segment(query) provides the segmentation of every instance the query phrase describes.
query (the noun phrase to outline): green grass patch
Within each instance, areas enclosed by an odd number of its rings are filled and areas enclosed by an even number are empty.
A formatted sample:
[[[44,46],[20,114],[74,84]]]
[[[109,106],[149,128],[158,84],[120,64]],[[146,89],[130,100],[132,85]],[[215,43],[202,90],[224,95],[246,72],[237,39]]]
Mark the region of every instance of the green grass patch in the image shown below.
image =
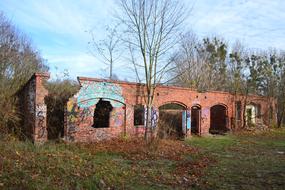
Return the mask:
[[[285,130],[283,129],[255,134],[243,134],[237,135],[215,136],[204,138],[194,138],[186,142],[194,146],[202,148],[202,154],[204,154],[215,159],[216,163],[209,167],[205,172],[204,180],[199,188],[204,189],[285,189]]]
[[[13,141],[0,141],[0,189],[125,189],[248,189],[285,189],[285,129],[253,134],[247,133],[226,135],[222,136],[194,137],[184,142],[176,141],[167,141],[158,146],[157,150],[153,149],[149,150],[141,147],[144,143],[136,144],[130,140],[112,143],[104,148],[105,144],[97,151],[93,144],[87,145],[58,143],[50,142],[40,146],[36,146],[29,142]],[[180,151],[184,153],[179,155]]]

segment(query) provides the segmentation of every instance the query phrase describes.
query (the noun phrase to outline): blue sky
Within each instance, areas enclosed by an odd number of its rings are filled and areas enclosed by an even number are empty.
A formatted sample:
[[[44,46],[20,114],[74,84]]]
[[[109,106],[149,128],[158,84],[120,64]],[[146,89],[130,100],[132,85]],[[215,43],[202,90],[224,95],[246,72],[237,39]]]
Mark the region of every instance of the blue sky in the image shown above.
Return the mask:
[[[106,66],[90,54],[90,48],[87,43],[92,39],[88,31],[92,29],[97,40],[104,39],[104,30],[105,26],[111,23],[115,8],[115,0],[26,0],[0,0],[0,10],[22,31],[30,37],[33,43],[47,61],[53,78],[58,75],[66,69],[73,80],[77,76],[104,77],[106,73]],[[280,0],[184,0],[186,4],[193,7],[192,11],[186,21],[186,29],[192,30],[200,37],[211,36],[216,35],[222,37],[227,41],[231,43],[238,39],[248,47],[253,48],[266,49],[272,47],[285,50],[285,0]],[[116,74],[122,79],[128,78],[131,80],[132,71],[122,63],[118,63],[114,69]]]

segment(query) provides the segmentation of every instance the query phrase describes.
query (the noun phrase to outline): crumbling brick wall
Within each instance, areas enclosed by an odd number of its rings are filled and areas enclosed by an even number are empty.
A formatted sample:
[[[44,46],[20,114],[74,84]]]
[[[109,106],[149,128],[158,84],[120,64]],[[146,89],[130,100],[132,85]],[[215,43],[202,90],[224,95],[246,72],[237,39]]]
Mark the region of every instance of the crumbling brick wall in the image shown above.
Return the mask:
[[[135,83],[104,80],[91,78],[79,77],[78,79],[82,87],[77,94],[69,100],[67,104],[65,128],[65,136],[66,140],[75,141],[96,141],[120,136],[121,135],[142,135],[144,132],[144,125],[134,126],[134,107],[137,105],[145,105],[145,89],[143,85]],[[234,95],[224,92],[206,92],[200,93],[192,89],[170,86],[157,86],[153,106],[153,127],[157,127],[159,116],[159,107],[168,103],[175,103],[183,106],[185,110],[181,115],[184,119],[182,131],[186,131],[185,137],[191,135],[190,115],[192,107],[198,105],[201,109],[200,123],[199,130],[199,135],[208,135],[211,124],[211,108],[216,105],[224,106],[226,113],[226,126],[229,130],[242,126],[236,126],[235,120],[236,110],[235,102],[241,100],[243,104],[245,96]],[[96,104],[101,98],[109,101],[113,104],[119,104],[110,117],[110,128],[93,128],[94,111],[96,108]],[[269,101],[265,97],[255,96],[246,96],[246,103],[253,102],[261,105],[261,112],[263,116],[264,122],[268,124],[267,115],[270,105],[275,110],[273,99]],[[114,125],[114,123],[119,123],[119,125]]]
[[[141,115],[146,119],[145,98],[145,86],[141,84],[127,82],[103,80],[91,78],[79,77],[78,79],[81,87],[79,91],[67,101],[64,120],[64,136],[65,140],[70,141],[92,142],[126,135],[131,136],[143,135],[145,130],[146,121],[135,125],[134,120],[134,110],[135,106],[139,106],[143,107]],[[186,88],[170,86],[158,86],[156,90],[153,105],[151,112],[151,127],[157,129],[159,126],[159,109],[166,104],[175,104],[180,105],[182,109],[177,117],[181,117],[182,123],[180,119],[181,131],[184,137],[191,136],[191,109],[194,107],[199,107],[199,118],[198,135],[208,135],[214,120],[216,125],[223,125],[228,130],[237,129],[241,127],[240,123],[236,122],[237,112],[236,102],[240,102],[242,108],[246,105],[251,104],[258,105],[260,114],[258,121],[263,123],[269,125],[276,121],[276,114],[270,119],[270,112],[276,113],[276,99],[250,95],[248,96],[235,95],[224,92],[204,92],[202,93]],[[18,92],[20,109],[22,116],[22,124],[23,134],[34,142],[44,142],[48,139],[47,122],[47,107],[45,103],[45,97],[49,94],[44,86],[43,81],[49,78],[49,73],[35,73],[22,89]],[[223,111],[223,118],[220,120],[211,119],[211,115],[216,116],[221,114],[211,114],[211,111],[214,106],[220,106]],[[241,124],[243,122],[244,109],[242,109],[240,115]],[[106,126],[101,127],[102,121],[97,118],[106,118],[102,123],[107,122]],[[106,107],[102,104],[106,104],[110,109],[106,111]],[[99,115],[103,113],[104,117]]]
[[[25,85],[19,90],[17,94],[18,98],[21,117],[22,117],[21,122],[21,128],[24,136],[29,139],[36,143],[44,142],[47,140],[46,113],[46,106],[44,100],[45,96],[47,96],[48,92],[43,85],[43,81],[49,79],[49,73],[35,73]]]
[[[106,139],[126,134],[126,108],[127,110],[125,99],[122,94],[122,90],[120,86],[112,83],[98,82],[81,78],[79,80],[81,87],[78,93],[68,100],[66,110],[65,132],[65,136],[67,140],[73,141],[79,139],[86,142],[99,140]],[[96,109],[96,105],[100,100],[105,101],[110,101],[112,107],[112,111],[109,114],[110,119],[109,122],[110,127],[104,128],[94,128],[94,114]]]

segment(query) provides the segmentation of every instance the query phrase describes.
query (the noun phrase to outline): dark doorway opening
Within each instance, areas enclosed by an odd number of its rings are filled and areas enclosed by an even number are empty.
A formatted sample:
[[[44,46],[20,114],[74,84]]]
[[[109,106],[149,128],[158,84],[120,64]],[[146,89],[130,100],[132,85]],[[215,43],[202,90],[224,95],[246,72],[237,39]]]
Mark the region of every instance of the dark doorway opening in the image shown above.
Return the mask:
[[[134,125],[136,126],[140,125],[144,125],[144,121],[145,113],[144,106],[142,105],[135,105],[134,108]]]
[[[178,104],[174,103],[169,103],[159,107],[159,124],[158,135],[160,138],[164,138],[179,139],[183,138],[185,134],[183,133],[182,122],[182,114],[185,109],[184,107]]]
[[[110,102],[109,101],[105,101],[101,99],[100,99],[98,103],[97,102],[96,107],[94,111],[93,124],[93,126],[91,127],[98,128],[108,128],[110,125],[110,112],[111,112],[113,108]]]
[[[64,116],[66,100],[61,97],[57,96],[52,93],[45,97],[45,103],[47,106],[46,114],[47,120],[46,119],[47,132],[47,136],[48,140],[56,140],[64,137]],[[43,113],[44,112],[40,111],[39,122],[42,123],[44,118],[42,115]],[[39,135],[40,136],[44,135],[45,131]]]
[[[222,134],[226,133],[229,129],[227,127],[227,109],[225,106],[221,105],[216,105],[212,107],[211,106],[210,113],[210,128],[209,132],[212,134]]]
[[[191,111],[191,134],[198,135],[200,135],[200,131],[201,117],[201,107],[198,105],[194,105],[196,106],[192,106]]]

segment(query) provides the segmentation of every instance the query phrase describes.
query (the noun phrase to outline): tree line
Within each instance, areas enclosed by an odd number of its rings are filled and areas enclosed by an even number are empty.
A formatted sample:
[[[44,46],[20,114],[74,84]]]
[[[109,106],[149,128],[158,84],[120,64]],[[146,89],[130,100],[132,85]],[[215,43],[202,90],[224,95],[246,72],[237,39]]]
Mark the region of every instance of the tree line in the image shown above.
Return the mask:
[[[146,128],[145,138],[149,139],[148,131],[152,135],[151,120],[151,109],[153,109],[153,103],[156,86],[162,84],[172,84],[196,89],[202,91],[216,90],[245,95],[254,94],[276,98],[278,111],[278,126],[282,125],[285,106],[284,74],[285,52],[276,49],[262,50],[255,50],[247,48],[241,43],[237,41],[233,45],[229,45],[226,41],[218,37],[207,37],[200,39],[192,32],[185,32],[185,19],[188,18],[191,11],[183,2],[174,0],[120,0],[116,9],[117,13],[114,18],[116,27],[112,31],[116,31],[117,37],[116,44],[112,43],[115,37],[105,39],[103,43],[92,41],[96,47],[95,55],[103,57],[110,56],[107,63],[110,67],[110,71],[115,63],[114,59],[111,59],[112,51],[117,54],[118,50],[124,50],[125,57],[124,61],[132,65],[133,70],[136,75],[136,81],[145,84],[146,91],[144,96],[147,109]],[[107,50],[109,51],[97,51],[99,50]]]
[[[256,50],[248,48],[238,41],[231,46],[229,46],[227,42],[221,38],[215,37],[207,37],[200,40],[193,32],[189,32],[182,35],[177,52],[173,56],[173,61],[175,66],[172,75],[177,76],[172,82],[173,84],[196,89],[199,91],[222,91],[229,92],[233,94],[240,94],[246,96],[250,94],[265,96],[269,98],[276,98],[277,102],[278,117],[277,125],[280,126],[284,119],[284,112],[285,102],[284,98],[285,94],[285,52],[280,50],[273,49],[263,50]]]

